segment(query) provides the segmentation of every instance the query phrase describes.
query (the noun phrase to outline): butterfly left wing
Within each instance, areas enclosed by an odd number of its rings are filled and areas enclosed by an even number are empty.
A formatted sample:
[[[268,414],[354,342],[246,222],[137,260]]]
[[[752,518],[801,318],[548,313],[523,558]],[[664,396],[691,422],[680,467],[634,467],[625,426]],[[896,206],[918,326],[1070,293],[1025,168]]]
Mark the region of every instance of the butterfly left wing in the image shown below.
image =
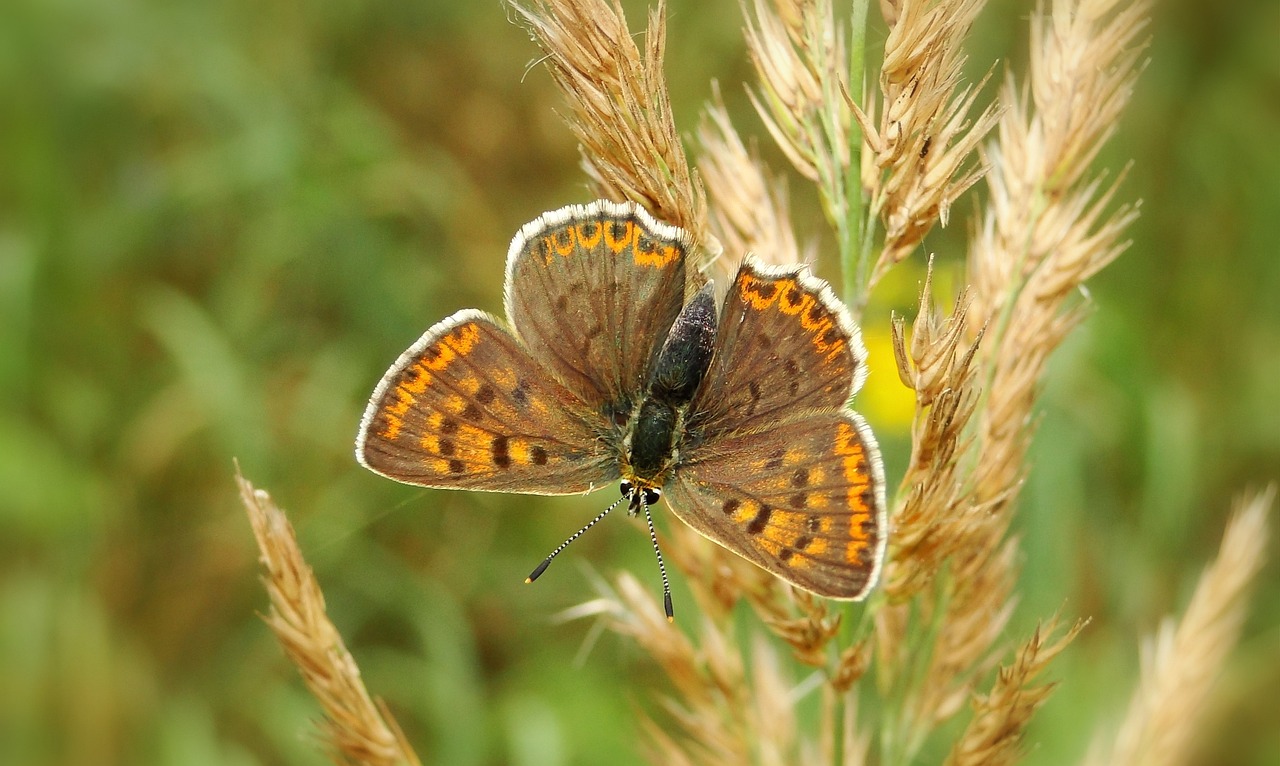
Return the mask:
[[[804,266],[782,267],[765,265],[748,255],[728,289],[718,325],[715,347],[707,374],[691,405],[690,432],[710,441],[725,432],[768,429],[773,423],[807,412],[839,410],[860,387],[866,374],[866,352],[859,332],[843,306],[825,282],[809,274]]]
[[[511,244],[508,257],[505,303],[508,319],[524,346],[570,389],[590,405],[620,416],[629,413],[635,398],[641,394],[657,349],[682,307],[686,276],[685,258],[692,244],[686,232],[655,220],[639,205],[599,200],[588,205],[574,205],[546,213],[522,228]]]
[[[737,432],[693,449],[663,489],[670,509],[681,520],[711,540],[801,588],[828,598],[859,600],[875,585],[883,558],[886,530],[883,470],[876,442],[858,414],[844,410],[800,417],[757,432]]]
[[[465,309],[433,326],[394,363],[376,388],[360,426],[356,448],[357,459],[370,470],[401,482],[423,486],[545,494],[568,494],[587,491],[618,478],[616,462],[598,437],[599,415],[537,363],[509,331],[484,312]]]

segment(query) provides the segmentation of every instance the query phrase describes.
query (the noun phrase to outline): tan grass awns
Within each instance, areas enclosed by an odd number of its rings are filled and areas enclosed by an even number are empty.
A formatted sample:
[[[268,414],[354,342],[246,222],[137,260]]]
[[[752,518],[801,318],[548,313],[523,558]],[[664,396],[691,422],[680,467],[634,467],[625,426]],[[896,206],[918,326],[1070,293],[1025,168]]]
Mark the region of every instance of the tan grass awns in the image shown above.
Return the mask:
[[[366,766],[418,766],[420,762],[387,709],[370,696],[361,678],[359,668],[327,614],[322,590],[299,549],[291,524],[265,491],[257,489],[237,471],[236,478],[242,501],[258,544],[265,573],[263,580],[272,605],[264,619],[302,675],[307,686],[324,711],[325,719],[321,726],[322,736],[336,763]]]
[[[620,3],[603,0],[536,0],[529,5],[513,4],[513,8],[546,55],[546,64],[567,103],[566,121],[580,143],[583,165],[598,196],[638,202],[659,219],[689,230],[699,242],[708,242],[706,201],[701,183],[689,166],[681,140],[676,130],[662,66],[665,48],[665,2],[660,0],[650,12],[648,29],[638,37],[629,30]],[[643,51],[637,46],[637,38],[644,41]]]

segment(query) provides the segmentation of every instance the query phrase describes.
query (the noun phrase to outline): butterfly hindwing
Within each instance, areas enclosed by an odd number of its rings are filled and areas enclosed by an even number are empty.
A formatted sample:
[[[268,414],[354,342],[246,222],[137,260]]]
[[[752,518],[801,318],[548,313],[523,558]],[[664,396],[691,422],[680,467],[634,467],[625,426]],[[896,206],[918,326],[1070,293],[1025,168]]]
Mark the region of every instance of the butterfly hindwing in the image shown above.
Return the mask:
[[[601,200],[586,206],[571,206],[545,214],[522,229],[511,245],[507,263],[506,308],[509,320],[530,352],[585,401],[595,407],[613,406],[623,412],[642,392],[654,354],[682,306],[688,238],[684,231],[656,222],[638,206]]]
[[[855,412],[843,411],[807,415],[757,432],[741,432],[708,442],[692,451],[665,487],[667,503],[675,515],[703,535],[799,587],[822,596],[841,599],[862,599],[876,582],[885,543],[884,481],[878,448],[864,421]]]
[[[376,389],[362,421],[357,441],[357,458],[371,470],[401,482],[423,486],[567,495],[592,489],[617,477],[616,461],[599,443],[597,413],[535,362],[512,334],[483,312],[466,309],[437,324],[396,361]]]
[[[741,265],[725,299],[707,382],[692,403],[693,430],[701,430],[709,439],[720,433],[756,429],[803,412],[841,409],[865,378],[865,351],[858,330],[826,283],[810,275],[805,267],[770,267],[748,257]]]

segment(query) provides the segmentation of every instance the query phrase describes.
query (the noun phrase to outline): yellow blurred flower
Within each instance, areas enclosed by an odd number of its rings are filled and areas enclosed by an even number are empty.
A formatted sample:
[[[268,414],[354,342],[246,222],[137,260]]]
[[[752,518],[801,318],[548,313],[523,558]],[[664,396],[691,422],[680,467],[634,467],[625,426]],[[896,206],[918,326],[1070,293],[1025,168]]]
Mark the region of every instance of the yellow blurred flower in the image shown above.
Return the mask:
[[[909,432],[915,409],[914,393],[902,383],[896,371],[889,324],[870,326],[863,325],[863,339],[868,351],[869,374],[865,384],[854,401],[854,408],[864,415],[881,436],[891,433],[905,437]]]

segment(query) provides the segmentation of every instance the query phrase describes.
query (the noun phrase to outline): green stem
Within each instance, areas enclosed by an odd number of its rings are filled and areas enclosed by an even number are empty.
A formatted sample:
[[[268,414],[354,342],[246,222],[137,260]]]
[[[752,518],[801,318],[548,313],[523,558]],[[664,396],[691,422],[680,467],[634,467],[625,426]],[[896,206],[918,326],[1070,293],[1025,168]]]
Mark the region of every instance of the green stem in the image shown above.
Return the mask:
[[[846,303],[859,310],[865,303],[868,262],[868,252],[863,243],[863,196],[860,176],[862,140],[861,130],[856,120],[849,120],[848,151],[849,161],[843,181],[845,204],[844,219],[839,227],[840,251],[843,279],[843,295]],[[869,0],[852,0],[849,28],[849,65],[846,83],[850,96],[861,98],[865,72],[866,31]],[[842,97],[838,93],[840,114],[847,113]]]

